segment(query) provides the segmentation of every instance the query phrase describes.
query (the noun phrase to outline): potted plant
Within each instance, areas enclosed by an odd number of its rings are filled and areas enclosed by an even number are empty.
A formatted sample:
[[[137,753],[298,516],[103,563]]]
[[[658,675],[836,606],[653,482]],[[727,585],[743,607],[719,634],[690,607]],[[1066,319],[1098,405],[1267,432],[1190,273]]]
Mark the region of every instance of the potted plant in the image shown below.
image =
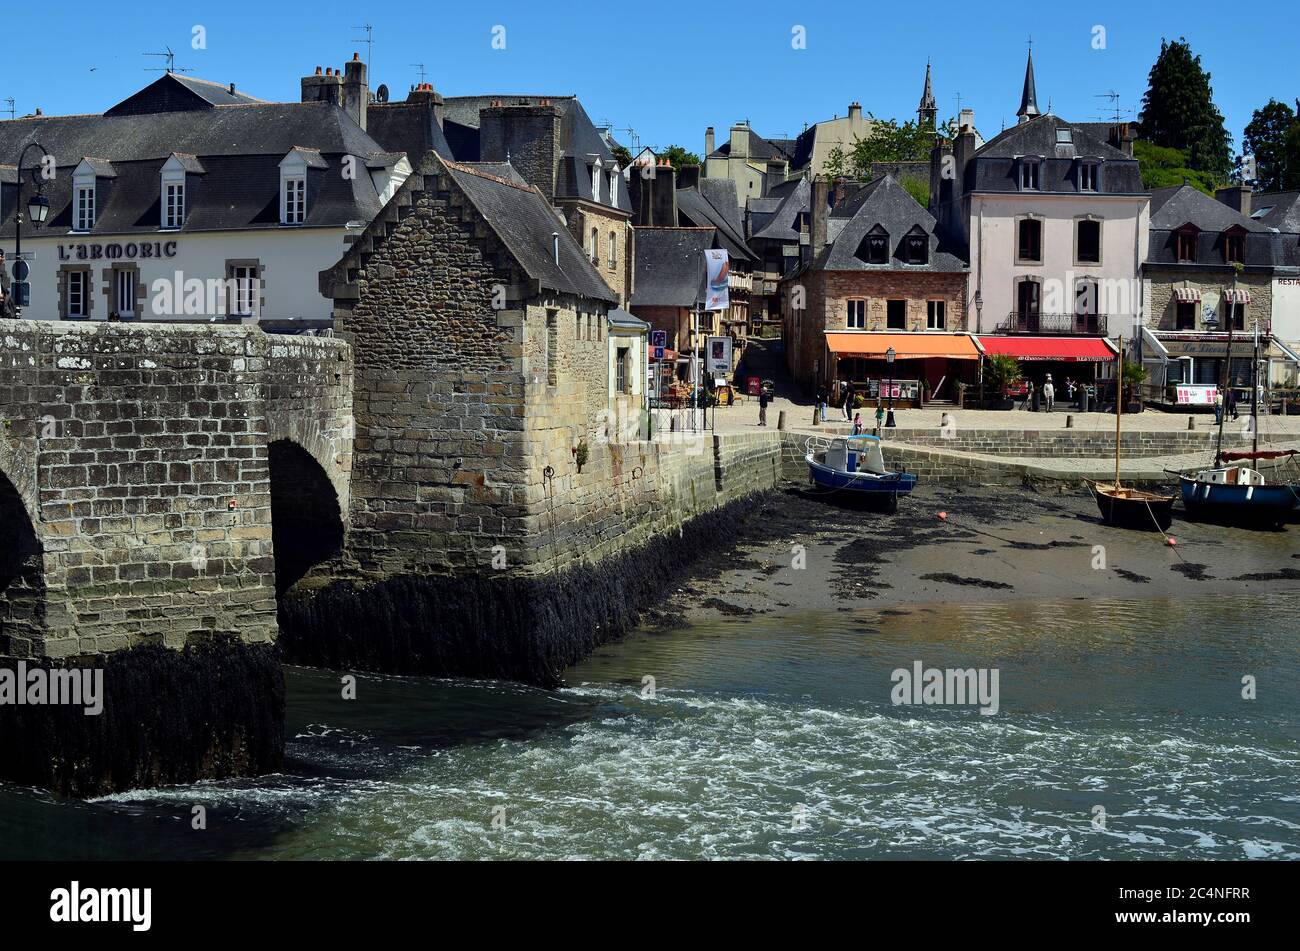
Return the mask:
[[[1008,410],[1013,409],[1014,401],[1007,396],[1007,388],[1023,380],[1023,374],[1018,360],[1011,355],[995,354],[987,358],[984,370],[984,378],[994,395],[988,408]]]
[[[1140,386],[1147,379],[1148,371],[1144,365],[1125,359],[1123,365],[1123,380],[1125,391],[1125,413],[1139,413],[1142,409],[1142,403],[1140,397]]]

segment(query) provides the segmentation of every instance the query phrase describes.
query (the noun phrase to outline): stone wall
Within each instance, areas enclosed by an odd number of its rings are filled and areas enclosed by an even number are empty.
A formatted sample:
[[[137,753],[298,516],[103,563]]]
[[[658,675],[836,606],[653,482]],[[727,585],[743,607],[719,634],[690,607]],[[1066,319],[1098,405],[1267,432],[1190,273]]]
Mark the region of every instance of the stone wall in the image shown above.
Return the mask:
[[[1115,450],[1115,433],[1106,431],[1064,430],[967,430],[960,428],[960,414],[954,414],[959,427],[947,438],[936,430],[897,429],[884,431],[883,437],[887,443],[894,442],[966,452],[1027,458],[1113,458]],[[1142,458],[1203,452],[1213,454],[1217,441],[1217,430],[1200,429],[1195,431],[1131,431],[1121,433],[1121,449],[1124,458]],[[1239,424],[1229,422],[1225,429],[1223,442],[1225,449],[1237,450],[1250,447],[1252,438],[1241,433]]]
[[[1213,268],[1165,268],[1149,264],[1144,267],[1143,273],[1148,289],[1148,326],[1155,330],[1172,331],[1177,329],[1176,289],[1184,287],[1198,290],[1203,298],[1194,307],[1196,321],[1193,330],[1206,331],[1202,310],[1205,306],[1213,307],[1219,315],[1218,330],[1226,330],[1222,298],[1233,286],[1234,272],[1231,267]],[[1270,274],[1244,272],[1238,279],[1238,288],[1249,292],[1251,301],[1246,307],[1246,329],[1251,328],[1251,321],[1257,317],[1268,320],[1273,312],[1273,280]]]

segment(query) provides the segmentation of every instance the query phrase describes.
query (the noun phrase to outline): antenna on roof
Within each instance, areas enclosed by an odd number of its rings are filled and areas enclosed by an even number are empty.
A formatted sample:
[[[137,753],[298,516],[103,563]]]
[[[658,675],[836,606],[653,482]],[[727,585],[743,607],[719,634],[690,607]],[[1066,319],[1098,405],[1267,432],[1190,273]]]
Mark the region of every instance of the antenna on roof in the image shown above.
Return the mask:
[[[6,109],[0,111],[7,111],[9,115],[9,119],[12,120],[16,118],[16,102],[14,98],[9,97],[2,100],[6,105]]]
[[[1123,123],[1123,115],[1132,114],[1133,109],[1122,109],[1120,103],[1121,95],[1113,89],[1104,94],[1096,94],[1093,98],[1100,98],[1109,100],[1114,111],[1113,117],[1108,116],[1102,121],[1112,121],[1116,125]]]
[[[364,31],[366,36],[364,41],[368,47],[367,60],[367,73],[369,74],[371,70],[371,63],[373,51],[373,26],[367,23],[361,26],[353,27],[353,31]]]
[[[183,73],[192,72],[192,68],[176,67],[175,63],[176,53],[167,45],[164,52],[144,53],[145,56],[161,57],[167,60],[167,65],[164,69],[146,68],[146,71],[163,71],[167,73]]]
[[[420,85],[423,86],[426,81],[426,68],[424,63],[414,63],[409,66],[418,69],[420,77]]]

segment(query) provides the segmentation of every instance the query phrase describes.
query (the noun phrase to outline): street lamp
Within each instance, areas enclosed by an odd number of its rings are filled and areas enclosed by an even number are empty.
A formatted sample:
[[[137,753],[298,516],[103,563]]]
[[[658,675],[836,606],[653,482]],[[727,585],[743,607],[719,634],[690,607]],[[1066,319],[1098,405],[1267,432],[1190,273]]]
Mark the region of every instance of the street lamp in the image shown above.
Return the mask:
[[[21,230],[23,221],[22,204],[21,198],[23,165],[28,151],[33,148],[38,148],[46,157],[50,154],[44,146],[37,142],[31,142],[25,147],[20,155],[16,169],[17,193],[16,197],[18,208],[15,224],[15,276],[22,272],[25,284],[27,268],[22,258],[21,243]],[[34,228],[44,223],[48,218],[50,207],[49,199],[43,194],[43,186],[38,176],[37,170],[33,168],[33,180],[38,190],[28,203],[28,212]],[[21,308],[15,307],[15,317],[21,317]]]
[[[897,355],[894,349],[890,346],[885,355],[886,360],[889,370],[889,398],[888,411],[886,421],[886,428],[896,428],[893,404],[894,402],[894,386],[893,388],[894,376],[893,372],[895,360]]]

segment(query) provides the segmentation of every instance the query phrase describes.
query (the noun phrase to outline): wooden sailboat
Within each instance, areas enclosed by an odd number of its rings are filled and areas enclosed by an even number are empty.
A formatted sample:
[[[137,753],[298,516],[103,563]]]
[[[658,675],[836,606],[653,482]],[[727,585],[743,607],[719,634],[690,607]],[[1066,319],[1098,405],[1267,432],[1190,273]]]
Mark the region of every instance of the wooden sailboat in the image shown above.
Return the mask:
[[[1115,474],[1113,483],[1091,483],[1103,522],[1110,526],[1149,531],[1154,530],[1165,532],[1172,524],[1172,511],[1176,496],[1172,494],[1161,494],[1123,486],[1121,480],[1121,438],[1122,428],[1124,340],[1120,335],[1116,374],[1116,417]]]
[[[1189,518],[1243,527],[1279,528],[1287,523],[1300,501],[1300,494],[1295,487],[1283,481],[1271,481],[1257,469],[1235,463],[1289,457],[1297,454],[1291,450],[1260,450],[1258,412],[1259,327],[1257,321],[1254,330],[1254,353],[1252,363],[1252,451],[1224,453],[1222,449],[1223,428],[1227,410],[1221,413],[1214,467],[1202,470],[1192,475],[1180,474],[1180,484],[1184,506]],[[1226,385],[1230,372],[1232,345],[1232,327],[1230,322],[1224,380]]]

